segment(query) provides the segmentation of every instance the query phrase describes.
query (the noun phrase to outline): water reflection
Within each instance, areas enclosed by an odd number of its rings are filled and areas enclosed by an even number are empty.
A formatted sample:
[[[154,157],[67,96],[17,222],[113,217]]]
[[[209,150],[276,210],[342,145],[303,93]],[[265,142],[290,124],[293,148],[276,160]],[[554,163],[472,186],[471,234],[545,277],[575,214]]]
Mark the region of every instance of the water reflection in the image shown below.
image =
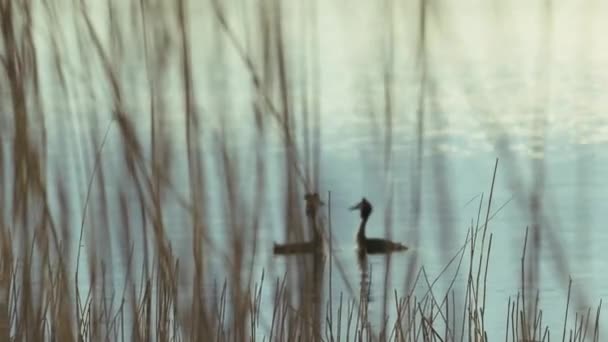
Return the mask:
[[[360,273],[360,289],[359,293],[360,307],[360,313],[365,320],[366,321],[367,310],[370,297],[371,289],[371,283],[369,271],[369,263],[367,253],[361,252],[359,250],[357,259]]]
[[[325,204],[317,193],[307,193],[304,197],[306,204],[305,210],[308,226],[313,236],[311,241],[279,244],[274,243],[273,252],[276,255],[294,255],[297,257],[292,261],[292,265],[297,271],[298,283],[302,287],[299,289],[300,299],[301,313],[311,321],[310,330],[306,330],[304,334],[307,340],[321,340],[322,309],[324,301],[323,296],[326,255],[324,251],[324,244],[321,231],[322,227],[318,222],[317,214],[320,207]]]
[[[311,303],[311,310],[313,321],[313,332],[321,332],[321,324],[322,310],[324,301],[323,296],[323,286],[325,275],[325,267],[326,255],[321,253],[314,253],[312,257],[313,259],[313,269],[311,283],[311,297],[309,302]]]
[[[292,312],[297,316],[296,321],[302,320],[309,323],[304,326],[298,327],[291,327],[295,330],[302,329],[298,334],[305,340],[322,340],[321,332],[323,331],[323,325],[325,316],[323,310],[326,302],[324,290],[325,272],[327,256],[325,253],[311,253],[307,251],[302,253],[294,253],[293,259],[289,260],[289,268],[294,269],[296,278],[296,290],[294,299],[299,303],[299,307]],[[281,324],[277,321],[276,324]]]

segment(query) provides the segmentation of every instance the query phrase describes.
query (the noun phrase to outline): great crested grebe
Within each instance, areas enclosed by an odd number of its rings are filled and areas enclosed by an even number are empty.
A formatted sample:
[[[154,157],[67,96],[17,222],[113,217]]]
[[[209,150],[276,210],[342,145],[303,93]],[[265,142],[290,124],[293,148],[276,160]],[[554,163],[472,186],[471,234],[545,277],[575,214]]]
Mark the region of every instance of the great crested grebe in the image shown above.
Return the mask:
[[[366,224],[372,212],[373,208],[370,202],[364,197],[359,203],[351,207],[350,210],[359,210],[360,212],[361,221],[356,238],[359,251],[369,254],[390,253],[390,252],[407,250],[406,246],[400,243],[390,241],[385,239],[371,238],[367,238],[365,234]]]
[[[298,243],[292,243],[280,244],[274,243],[274,247],[273,250],[275,254],[289,254],[308,253],[322,250],[323,241],[320,229],[317,225],[317,217],[318,209],[325,204],[317,193],[309,193],[304,196],[306,203],[305,212],[311,228],[313,237],[311,241]]]

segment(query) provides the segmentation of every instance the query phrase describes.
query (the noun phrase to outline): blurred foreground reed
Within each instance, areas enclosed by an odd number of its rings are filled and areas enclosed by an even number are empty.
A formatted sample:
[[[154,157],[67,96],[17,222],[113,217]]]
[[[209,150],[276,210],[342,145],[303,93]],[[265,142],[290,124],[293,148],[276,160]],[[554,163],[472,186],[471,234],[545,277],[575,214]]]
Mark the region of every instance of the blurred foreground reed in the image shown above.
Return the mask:
[[[460,249],[447,266],[457,265],[458,273],[430,279],[423,267],[412,272],[406,296],[384,286],[385,305],[380,327],[370,324],[367,307],[370,282],[362,279],[359,294],[338,293],[324,299],[323,292],[331,286],[331,273],[339,262],[331,253],[297,256],[290,273],[256,272],[252,260],[269,249],[265,199],[270,195],[284,199],[282,213],[287,241],[303,241],[311,238],[302,215],[302,192],[318,190],[320,176],[320,71],[315,62],[319,52],[315,42],[316,4],[302,5],[305,42],[299,66],[290,57],[281,1],[266,1],[248,5],[242,21],[237,21],[241,3],[212,1],[203,5],[186,1],[75,1],[41,2],[0,0],[1,39],[0,120],[0,247],[0,339],[41,341],[106,340],[164,341],[183,340],[296,340],[485,341],[487,315],[504,315],[506,341],[549,341],[551,332],[570,341],[599,341],[600,305],[571,317],[570,296],[564,306],[564,327],[545,327],[537,296],[527,293],[526,238],[523,249],[520,293],[502,308],[486,308],[487,278],[491,264],[492,235],[487,228],[491,224],[493,183],[486,203],[481,197],[478,215]],[[241,86],[249,90],[250,111],[233,116],[229,110],[237,99],[221,75],[232,72],[223,60],[236,56],[246,76]],[[391,161],[392,84],[390,59],[385,63],[384,158],[387,171]],[[421,164],[425,95],[422,91],[418,116],[417,165]],[[191,48],[197,39],[213,40],[216,52],[199,56]],[[206,32],[193,32],[190,11],[202,11]],[[455,298],[453,287],[458,274],[466,274],[465,298]],[[279,159],[279,190],[267,181]],[[219,259],[228,276],[217,280],[213,262]],[[199,89],[212,86],[218,98],[201,98]],[[240,133],[241,120],[253,125],[251,137]],[[270,287],[275,293],[273,301],[263,301],[263,289]],[[425,70],[425,41],[421,38],[419,59]],[[434,286],[440,280],[450,284],[447,291],[438,293]],[[331,213],[323,233],[331,241]],[[244,22],[249,30],[242,35],[234,22]],[[367,277],[367,260],[361,260],[362,278]],[[178,244],[170,237],[177,231],[184,237]],[[427,288],[422,294],[409,289]],[[421,82],[423,89],[427,80],[423,72]],[[197,64],[205,65],[203,77]],[[428,16],[421,6],[421,18]],[[414,201],[421,195],[414,189]]]

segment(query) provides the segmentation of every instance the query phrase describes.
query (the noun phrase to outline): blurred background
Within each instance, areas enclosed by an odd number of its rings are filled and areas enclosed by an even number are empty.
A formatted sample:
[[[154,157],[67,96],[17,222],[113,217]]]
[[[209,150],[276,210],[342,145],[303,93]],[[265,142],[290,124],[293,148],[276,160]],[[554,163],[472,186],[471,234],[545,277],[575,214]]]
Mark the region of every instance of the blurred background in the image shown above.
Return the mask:
[[[608,81],[608,50],[602,39],[607,29],[608,5],[598,1],[367,1],[189,0],[62,0],[52,1],[0,0],[0,190],[2,338],[42,340],[294,340],[482,341],[487,340],[539,341],[566,335],[573,341],[600,341],[601,301],[608,296],[606,263],[601,254],[608,246],[608,236],[602,220],[607,188],[608,103],[601,94]],[[410,248],[402,253],[357,258],[355,239],[360,217],[347,209],[364,196],[375,206],[366,234],[402,242]],[[325,203],[319,215],[326,246],[324,254],[273,255],[273,243],[307,241],[313,235],[304,214],[304,194],[317,191]]]

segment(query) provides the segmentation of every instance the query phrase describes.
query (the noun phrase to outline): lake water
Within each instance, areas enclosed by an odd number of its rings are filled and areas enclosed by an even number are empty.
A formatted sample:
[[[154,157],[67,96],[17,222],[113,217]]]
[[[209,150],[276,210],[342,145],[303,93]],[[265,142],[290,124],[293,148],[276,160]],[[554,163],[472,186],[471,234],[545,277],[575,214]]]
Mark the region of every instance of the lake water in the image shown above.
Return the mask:
[[[359,216],[346,209],[364,196],[375,205],[367,232],[372,237],[385,237],[388,221],[392,240],[403,241],[410,249],[391,258],[388,288],[390,304],[394,288],[403,296],[409,269],[416,273],[423,266],[430,279],[437,277],[451,258],[457,255],[477,214],[481,194],[488,199],[495,160],[499,159],[488,232],[493,238],[487,285],[487,329],[491,336],[503,337],[508,299],[516,295],[520,285],[520,262],[526,226],[541,231],[539,288],[545,323],[560,332],[566,302],[568,277],[572,277],[577,309],[608,299],[608,265],[601,254],[608,246],[608,236],[603,217],[608,191],[608,114],[604,91],[608,82],[608,49],[602,41],[607,7],[599,2],[566,1],[537,7],[522,1],[485,3],[473,0],[451,4],[444,1],[426,8],[424,54],[420,55],[420,6],[413,2],[368,3],[361,1],[330,1],[314,5],[292,4],[282,10],[288,85],[297,130],[304,126],[302,103],[319,114],[319,124],[311,123],[310,133],[319,128],[320,173],[317,190],[327,203],[323,215],[332,227],[332,260],[323,263],[323,301],[344,294],[345,298],[359,298],[362,284],[369,289],[372,324],[378,324],[385,284],[385,257],[370,256],[363,273],[356,257],[354,238]],[[221,205],[225,191],[215,138],[223,119],[227,124],[225,141],[238,162],[240,195],[264,202],[258,250],[252,261],[254,279],[264,270],[267,281],[263,301],[274,301],[274,279],[287,273],[295,287],[298,258],[273,256],[271,243],[285,241],[284,198],[284,148],[277,123],[269,117],[263,153],[267,158],[266,192],[258,198],[254,193],[255,131],[251,77],[233,43],[220,28],[207,5],[191,4],[189,11],[195,100],[202,122],[201,139],[209,180],[204,194],[211,203],[208,220],[214,256],[209,263],[216,279],[209,280],[209,291],[229,273],[222,251],[229,252],[230,231]],[[77,10],[61,13],[61,29],[45,31],[52,22],[41,13],[36,39],[49,57],[48,35],[61,34],[70,102],[58,100],[54,73],[42,74],[43,104],[58,116],[48,120],[49,180],[60,174],[70,179],[74,208],[81,208],[93,161],[87,139],[93,134],[102,137],[111,121],[111,92],[88,37],[80,48],[76,38],[84,36]],[[129,12],[118,14],[117,32],[131,38],[118,54],[120,79],[127,109],[137,115],[136,130],[144,143],[144,154],[150,157],[150,126],[148,77],[141,56],[127,48],[130,43],[141,49],[141,41],[129,35]],[[160,84],[164,111],[162,125],[171,147],[172,180],[177,192],[188,198],[187,158],[184,137],[183,92],[177,68],[172,67]],[[102,156],[112,225],[120,227],[118,197],[120,190],[137,197],[126,176],[119,130],[111,125]],[[254,2],[235,2],[226,5],[227,19],[241,47],[253,52],[262,68]],[[191,221],[175,200],[167,200],[165,222],[169,239],[186,266],[192,255]],[[110,245],[98,253],[116,268],[116,285],[124,279],[124,256],[121,252],[121,231],[110,231]],[[112,41],[102,1],[91,4],[92,19],[103,42]],[[464,267],[456,278],[455,297],[463,299],[468,268]],[[169,35],[169,60],[178,64],[179,34]],[[454,263],[437,284],[436,293],[443,295],[456,268]],[[100,233],[87,232],[83,260],[87,257]],[[387,83],[392,116],[386,116]],[[421,84],[424,84],[424,110],[420,112]],[[303,146],[305,139],[296,129],[297,145]],[[71,222],[80,222],[81,212],[76,209]],[[90,220],[95,220],[97,208],[93,200]],[[271,311],[261,313],[264,321],[270,322]],[[390,154],[386,154],[386,136],[390,136]],[[424,293],[426,287],[420,282],[416,293]],[[54,65],[50,57],[39,64]],[[331,191],[331,217],[327,211]],[[93,199],[101,194],[93,187]],[[133,217],[134,228],[142,222]],[[150,41],[163,41],[152,34]],[[128,210],[138,213],[137,204]]]

